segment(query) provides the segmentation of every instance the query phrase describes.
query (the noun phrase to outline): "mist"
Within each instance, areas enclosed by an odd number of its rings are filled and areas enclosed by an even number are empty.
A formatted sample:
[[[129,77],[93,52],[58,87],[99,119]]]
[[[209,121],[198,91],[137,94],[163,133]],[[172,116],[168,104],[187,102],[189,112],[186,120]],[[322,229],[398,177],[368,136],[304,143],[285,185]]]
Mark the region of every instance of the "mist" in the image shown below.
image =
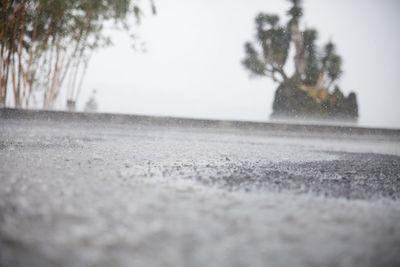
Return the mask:
[[[146,15],[140,28],[139,37],[145,44],[146,53],[139,53],[132,48],[132,39],[124,32],[111,32],[114,45],[110,48],[97,51],[91,60],[83,88],[84,93],[79,102],[82,107],[92,89],[96,89],[100,111],[122,113],[202,118],[259,121],[267,121],[271,113],[274,93],[278,85],[267,78],[257,78],[251,79],[240,63],[244,55],[243,43],[255,36],[254,18],[260,11],[279,14],[283,18],[290,4],[286,1],[207,1],[194,1],[171,0],[157,2],[158,16]],[[339,82],[341,89],[346,93],[353,91],[357,93],[360,111],[359,126],[400,128],[400,108],[397,103],[400,96],[397,79],[400,38],[398,30],[400,3],[396,1],[322,1],[310,0],[304,2],[304,26],[317,28],[319,32],[318,44],[332,40],[336,44],[338,52],[344,59],[343,68],[344,74]]]

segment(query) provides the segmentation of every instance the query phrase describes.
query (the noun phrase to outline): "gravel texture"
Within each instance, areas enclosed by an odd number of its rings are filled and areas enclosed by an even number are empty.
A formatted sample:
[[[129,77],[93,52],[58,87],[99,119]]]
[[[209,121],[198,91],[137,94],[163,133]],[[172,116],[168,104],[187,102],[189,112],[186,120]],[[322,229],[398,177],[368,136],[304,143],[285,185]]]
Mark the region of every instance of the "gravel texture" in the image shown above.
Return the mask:
[[[0,119],[0,266],[271,266],[400,266],[400,135],[331,134],[313,133],[306,135],[290,131],[219,127],[200,127],[115,123],[10,119]]]

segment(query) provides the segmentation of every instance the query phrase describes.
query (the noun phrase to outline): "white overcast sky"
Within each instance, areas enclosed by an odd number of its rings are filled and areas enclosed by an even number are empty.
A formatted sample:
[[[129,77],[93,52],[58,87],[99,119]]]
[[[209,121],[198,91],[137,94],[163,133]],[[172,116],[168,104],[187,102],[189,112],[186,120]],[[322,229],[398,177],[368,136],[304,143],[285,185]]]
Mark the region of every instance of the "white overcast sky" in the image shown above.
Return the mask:
[[[112,32],[114,46],[96,52],[90,63],[79,105],[81,108],[92,90],[96,88],[99,111],[105,112],[236,120],[267,121],[272,110],[273,96],[277,86],[267,78],[257,78],[249,79],[249,73],[239,64],[244,54],[243,43],[254,38],[254,18],[259,11],[280,14],[283,22],[287,21],[285,14],[290,5],[286,0],[157,0],[158,14],[153,18],[148,11],[140,29],[140,36],[146,43],[147,53],[137,53],[131,47],[132,41],[126,32]],[[392,127],[400,128],[400,75],[399,71],[400,49],[400,1],[394,0],[304,0],[304,11],[303,26],[316,28],[319,32],[319,43],[323,44],[331,38],[337,46],[337,50],[344,60],[343,68],[345,72],[339,84],[346,94],[353,90],[357,93],[360,109],[360,117],[359,124],[363,126]]]

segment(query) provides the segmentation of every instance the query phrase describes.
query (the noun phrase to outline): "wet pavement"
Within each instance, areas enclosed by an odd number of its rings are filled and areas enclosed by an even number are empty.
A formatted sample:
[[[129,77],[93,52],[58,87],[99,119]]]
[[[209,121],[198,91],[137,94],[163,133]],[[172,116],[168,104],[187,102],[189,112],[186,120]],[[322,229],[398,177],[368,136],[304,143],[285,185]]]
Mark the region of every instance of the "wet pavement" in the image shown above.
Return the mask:
[[[97,121],[93,123],[77,120],[34,120],[3,118],[0,122],[0,266],[400,266],[400,134],[365,134],[357,132],[353,134],[330,133],[314,131],[312,126],[307,132],[290,129],[262,129],[251,127],[220,127],[216,125],[191,125],[107,122]]]

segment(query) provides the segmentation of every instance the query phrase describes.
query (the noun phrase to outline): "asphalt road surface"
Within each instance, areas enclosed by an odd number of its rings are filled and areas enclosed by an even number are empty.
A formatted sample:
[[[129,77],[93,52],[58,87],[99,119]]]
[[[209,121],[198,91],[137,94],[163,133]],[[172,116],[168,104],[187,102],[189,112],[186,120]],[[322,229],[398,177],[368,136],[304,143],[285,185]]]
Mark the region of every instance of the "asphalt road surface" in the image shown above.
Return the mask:
[[[83,114],[70,117],[64,114],[9,116],[3,111],[0,117],[0,266],[202,266],[400,266],[400,131],[387,131],[340,127],[269,125],[221,122],[200,122],[160,119],[144,120],[92,117]]]

